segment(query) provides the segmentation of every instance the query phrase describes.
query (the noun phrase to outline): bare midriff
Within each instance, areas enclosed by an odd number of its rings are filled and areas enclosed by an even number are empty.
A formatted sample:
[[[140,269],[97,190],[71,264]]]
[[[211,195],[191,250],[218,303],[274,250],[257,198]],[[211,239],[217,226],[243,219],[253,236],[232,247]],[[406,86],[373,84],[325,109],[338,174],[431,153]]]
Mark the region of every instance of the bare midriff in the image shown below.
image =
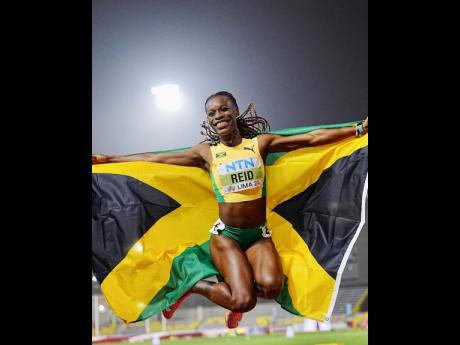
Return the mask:
[[[255,227],[264,224],[266,220],[266,198],[264,197],[258,199],[249,201],[234,203],[219,203],[219,216],[223,223],[233,227],[246,228]]]

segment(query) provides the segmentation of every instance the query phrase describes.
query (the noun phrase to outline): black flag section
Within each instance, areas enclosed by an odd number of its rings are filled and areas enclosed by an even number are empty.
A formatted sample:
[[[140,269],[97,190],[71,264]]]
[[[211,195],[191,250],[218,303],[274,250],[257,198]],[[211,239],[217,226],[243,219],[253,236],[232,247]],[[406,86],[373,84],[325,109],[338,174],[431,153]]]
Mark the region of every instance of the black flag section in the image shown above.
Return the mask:
[[[125,256],[134,244],[161,218],[179,207],[179,203],[159,190],[136,179],[128,176],[113,174],[93,174],[92,181],[92,270],[100,284],[107,275]]]
[[[368,169],[368,148],[367,146],[356,151],[349,156],[338,159],[332,166],[324,170],[318,181],[311,185],[304,191],[277,206],[274,211],[291,223],[293,227],[303,239],[319,264],[335,279],[345,253],[358,228],[361,221],[361,209],[355,206],[362,204],[363,190]]]

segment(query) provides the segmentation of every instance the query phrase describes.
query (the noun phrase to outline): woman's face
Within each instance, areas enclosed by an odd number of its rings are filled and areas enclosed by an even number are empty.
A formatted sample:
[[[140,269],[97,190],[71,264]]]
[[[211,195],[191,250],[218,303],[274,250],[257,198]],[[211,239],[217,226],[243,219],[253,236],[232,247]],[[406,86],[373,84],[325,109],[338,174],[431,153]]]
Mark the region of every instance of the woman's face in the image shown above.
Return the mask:
[[[239,114],[238,108],[234,105],[232,101],[226,96],[217,96],[210,99],[206,104],[205,109],[207,116],[208,123],[220,137],[230,135],[237,129],[236,118]]]

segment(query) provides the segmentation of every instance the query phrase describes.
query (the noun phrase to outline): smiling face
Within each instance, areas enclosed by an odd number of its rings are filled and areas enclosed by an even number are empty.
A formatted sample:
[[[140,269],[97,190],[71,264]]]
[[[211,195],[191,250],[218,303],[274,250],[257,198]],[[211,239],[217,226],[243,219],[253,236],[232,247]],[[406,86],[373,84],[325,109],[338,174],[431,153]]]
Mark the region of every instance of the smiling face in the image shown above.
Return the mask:
[[[207,115],[207,119],[209,124],[214,131],[221,137],[229,136],[233,134],[237,128],[236,117],[240,114],[238,109],[229,97],[220,95],[210,98],[205,106],[205,110]]]

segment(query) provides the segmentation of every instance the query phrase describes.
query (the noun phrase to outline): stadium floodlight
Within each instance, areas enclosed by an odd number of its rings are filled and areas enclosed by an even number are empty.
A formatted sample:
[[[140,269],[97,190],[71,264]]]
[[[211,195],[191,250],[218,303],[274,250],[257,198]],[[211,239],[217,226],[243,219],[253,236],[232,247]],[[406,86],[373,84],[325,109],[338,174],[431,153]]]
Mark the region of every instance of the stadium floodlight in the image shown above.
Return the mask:
[[[162,110],[171,111],[171,112],[176,111],[180,109],[182,105],[182,97],[179,86],[175,84],[167,84],[163,85],[157,86],[151,88],[151,92],[155,97],[155,103],[158,108]]]

